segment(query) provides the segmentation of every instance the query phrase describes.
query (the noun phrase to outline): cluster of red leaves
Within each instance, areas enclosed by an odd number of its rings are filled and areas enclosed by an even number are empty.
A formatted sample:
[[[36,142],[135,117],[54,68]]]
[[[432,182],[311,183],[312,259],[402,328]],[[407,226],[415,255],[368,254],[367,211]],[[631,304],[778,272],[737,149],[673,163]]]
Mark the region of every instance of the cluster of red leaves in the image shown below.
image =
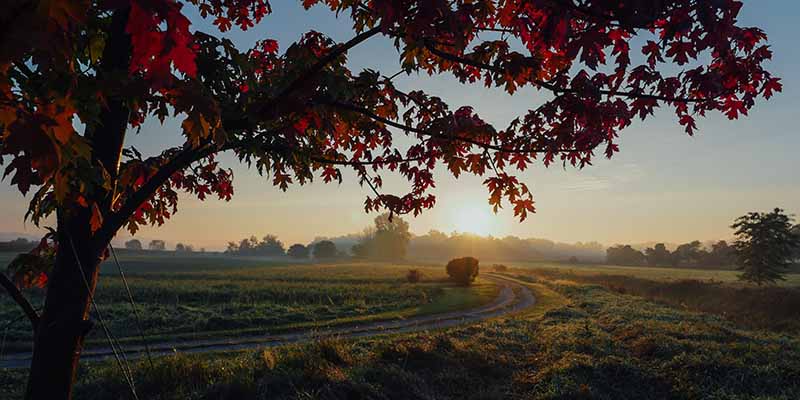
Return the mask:
[[[648,119],[659,106],[672,110],[687,133],[695,133],[696,119],[716,110],[733,119],[746,114],[758,97],[768,98],[781,89],[780,81],[763,67],[772,55],[761,29],[736,25],[742,2],[680,0],[611,2],[604,0],[565,1],[539,0],[407,1],[303,0],[305,8],[321,4],[352,19],[356,37],[341,44],[311,30],[281,52],[277,41],[265,39],[243,54],[228,40],[193,32],[178,0],[131,0],[55,8],[34,19],[51,27],[38,40],[11,48],[9,62],[0,66],[0,126],[2,130],[2,154],[13,158],[6,172],[23,192],[33,185],[42,186],[31,207],[34,215],[46,214],[56,202],[72,201],[89,208],[105,204],[92,194],[113,190],[113,201],[93,221],[114,231],[124,224],[133,232],[143,223],[161,224],[177,210],[177,190],[183,190],[203,199],[212,193],[225,200],[232,196],[231,175],[210,157],[227,149],[265,175],[281,190],[321,177],[324,182],[342,181],[342,167],[354,168],[360,182],[376,193],[365,201],[367,211],[386,208],[395,213],[418,213],[434,205],[434,169],[441,164],[456,178],[465,173],[484,176],[490,203],[496,210],[507,200],[522,221],[534,210],[533,194],[510,170],[523,171],[537,162],[585,167],[599,151],[608,158],[618,151],[617,135],[636,119]],[[445,101],[418,88],[396,88],[392,78],[376,71],[350,71],[346,58],[347,50],[378,34],[391,38],[398,51],[402,73],[451,74],[463,83],[499,87],[512,94],[527,86],[544,94],[531,109],[501,128],[487,123],[470,107],[451,108]],[[90,142],[66,126],[75,113],[92,128],[106,106],[105,98],[125,98],[133,127],[152,114],[163,121],[171,113],[182,116],[186,144],[145,160],[135,156],[121,165],[119,173],[88,173],[96,164]],[[223,32],[235,25],[247,30],[272,11],[266,0],[188,0]],[[131,51],[127,74],[86,74],[74,66],[99,68],[110,16],[126,12]],[[384,194],[382,173],[397,173],[409,181],[403,195]],[[57,88],[48,98],[36,91],[43,86]],[[52,111],[45,105],[62,104]]]
[[[130,218],[125,221],[125,225],[132,234],[136,233],[141,225],[163,225],[178,209],[178,189],[194,195],[201,200],[205,200],[207,196],[213,193],[221,200],[229,201],[232,197],[234,192],[232,183],[233,171],[220,167],[213,154],[197,162],[190,170],[180,170],[171,175],[166,183],[158,187],[153,195],[137,206]],[[125,153],[131,158],[123,164],[118,184],[127,189],[119,195],[112,207],[112,211],[117,211],[139,190],[156,175],[163,166],[165,162],[175,155],[176,151],[172,150],[160,156],[142,160],[138,153],[131,151]]]
[[[171,69],[174,68],[190,77],[195,77],[197,70],[195,59],[195,52],[192,47],[192,35],[189,31],[190,22],[181,12],[182,5],[173,0],[155,2],[149,1],[131,0],[126,31],[130,36],[132,51],[129,69],[130,73],[143,72],[150,82],[152,87],[156,89],[169,85],[173,77]],[[166,31],[162,32],[160,28],[162,24],[166,24]]]
[[[15,285],[21,288],[28,288],[35,287],[42,288],[46,287],[48,280],[48,274],[52,268],[53,262],[58,246],[54,239],[55,235],[51,232],[42,238],[35,248],[27,253],[20,254],[9,263],[7,269]]]
[[[780,81],[762,67],[771,56],[764,32],[757,28],[740,28],[736,23],[741,1],[696,2],[691,0],[615,2],[599,1],[566,2],[540,1],[514,1],[428,2],[411,5],[377,0],[368,3],[369,14],[345,1],[305,1],[307,7],[320,2],[339,12],[351,7],[356,25],[379,26],[383,34],[395,38],[406,71],[423,71],[430,74],[451,73],[463,82],[502,87],[510,93],[528,85],[551,94],[551,98],[501,130],[484,124],[464,125],[458,111],[450,112],[442,101],[418,91],[411,98],[378,79],[372,82],[372,92],[385,94],[382,102],[366,100],[364,94],[352,95],[329,94],[337,100],[324,99],[322,103],[393,127],[396,115],[380,115],[378,107],[400,103],[406,108],[401,129],[415,136],[421,144],[410,147],[403,158],[417,160],[413,163],[400,162],[400,170],[414,186],[408,196],[367,199],[367,210],[383,205],[399,212],[418,212],[434,203],[424,190],[432,186],[432,165],[442,161],[456,177],[464,170],[482,176],[491,164],[494,177],[486,180],[491,204],[498,208],[501,196],[507,199],[521,218],[534,209],[530,191],[502,169],[511,165],[522,171],[539,157],[546,166],[559,158],[563,163],[581,167],[589,165],[598,147],[608,158],[618,151],[617,134],[637,118],[645,120],[659,107],[672,108],[687,134],[696,132],[696,118],[716,110],[733,119],[747,113],[759,95],[768,98],[781,89]],[[374,157],[362,157],[369,134],[361,127],[357,134],[361,142],[335,151],[351,156],[349,162],[374,161]],[[632,39],[651,36],[640,49],[646,60],[637,66],[631,47]],[[521,43],[528,54],[513,50],[514,39]],[[688,66],[674,74],[667,74],[672,65]],[[326,113],[323,120],[346,118]],[[395,150],[384,144],[384,154]],[[326,166],[324,177],[334,175]],[[382,162],[374,170],[390,164]]]
[[[221,32],[225,32],[235,25],[241,29],[246,30],[252,27],[263,19],[263,17],[271,13],[271,8],[269,2],[265,0],[188,0],[193,4],[198,6],[201,16],[205,18],[209,16],[214,16],[215,18],[213,22]]]

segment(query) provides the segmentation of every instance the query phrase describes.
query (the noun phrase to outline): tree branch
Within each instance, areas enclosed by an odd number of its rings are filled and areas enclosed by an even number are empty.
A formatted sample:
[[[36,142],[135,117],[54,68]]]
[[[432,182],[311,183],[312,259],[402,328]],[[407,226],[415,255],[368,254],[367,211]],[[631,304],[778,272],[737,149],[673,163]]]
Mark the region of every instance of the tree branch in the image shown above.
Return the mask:
[[[22,309],[25,314],[31,322],[34,333],[37,329],[39,321],[39,315],[29,302],[13,282],[4,274],[0,272],[0,284],[9,294],[12,298]]]
[[[472,144],[483,148],[505,153],[543,153],[551,151],[556,152],[578,152],[581,150],[573,149],[561,149],[533,148],[508,148],[478,141],[474,139],[458,136],[441,134],[424,130],[399,123],[379,116],[367,109],[353,105],[339,102],[332,101],[323,103],[324,104],[364,115],[374,120],[396,128],[427,136],[449,141],[458,141]]]
[[[305,71],[274,97],[270,99],[263,104],[256,110],[256,114],[261,114],[267,111],[276,104],[288,97],[291,93],[310,82],[315,74],[322,70],[328,64],[362,42],[381,32],[380,27],[376,27],[358,34],[348,41],[335,47],[327,54],[321,58],[313,65]]]
[[[425,44],[426,49],[438,57],[454,62],[468,65],[492,72],[501,74],[507,72],[502,68],[477,61],[469,58],[446,52],[435,47],[427,40]],[[707,101],[709,99],[703,98],[691,99],[670,97],[658,95],[622,91],[598,90],[597,93],[604,95],[637,99],[637,98],[680,103],[690,103]],[[540,80],[533,80],[532,82],[555,93],[581,93],[581,90],[560,87],[548,82]]]
[[[103,243],[111,239],[137,209],[146,201],[174,174],[190,165],[191,163],[215,153],[220,150],[206,145],[198,148],[193,148],[189,146],[184,147],[179,153],[165,164],[161,166],[155,174],[126,200],[119,210],[106,217],[101,227],[96,233],[95,238]]]

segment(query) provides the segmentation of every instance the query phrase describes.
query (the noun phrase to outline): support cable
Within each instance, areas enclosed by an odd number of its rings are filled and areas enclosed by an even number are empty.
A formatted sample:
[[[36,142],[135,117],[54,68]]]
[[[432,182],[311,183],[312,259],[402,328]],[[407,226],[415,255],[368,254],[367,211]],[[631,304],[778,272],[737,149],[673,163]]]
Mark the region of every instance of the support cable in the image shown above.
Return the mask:
[[[132,394],[135,400],[139,400],[138,396],[135,389],[132,372],[127,364],[127,360],[123,361],[124,352],[122,357],[117,349],[115,343],[96,302],[78,255],[71,236],[67,233],[67,237],[70,243],[71,248],[82,279],[88,294],[91,304],[95,311],[98,317],[98,319],[111,348],[115,358],[120,368]]]
[[[142,320],[136,304],[133,297],[132,292],[119,262],[115,251],[112,245],[109,242],[109,248],[127,293],[129,302],[133,310],[137,325],[138,331],[144,345],[149,363],[152,369],[154,366],[151,353],[150,348],[146,340],[142,326]]]

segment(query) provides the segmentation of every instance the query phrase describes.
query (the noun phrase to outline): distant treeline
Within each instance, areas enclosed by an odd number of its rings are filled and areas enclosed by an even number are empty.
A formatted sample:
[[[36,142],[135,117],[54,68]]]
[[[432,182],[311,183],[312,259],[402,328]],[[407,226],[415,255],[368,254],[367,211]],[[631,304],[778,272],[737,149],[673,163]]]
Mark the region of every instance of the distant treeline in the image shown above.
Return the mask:
[[[606,250],[606,260],[607,264],[638,266],[679,267],[729,267],[734,265],[736,261],[735,249],[725,241],[721,240],[707,247],[702,245],[700,241],[694,241],[687,243],[681,244],[673,251],[669,251],[664,243],[659,243],[642,251],[636,249],[629,245],[619,245],[611,247]]]
[[[502,238],[455,232],[451,234],[433,230],[424,235],[411,236],[407,239],[402,236],[392,245],[382,242],[390,235],[381,235],[381,228],[367,228],[362,234],[354,234],[336,237],[318,237],[313,243],[324,240],[334,242],[339,249],[349,249],[354,256],[365,258],[384,258],[388,254],[398,256],[405,254],[405,259],[416,260],[447,260],[467,255],[483,260],[502,261],[526,261],[567,260],[574,257],[581,262],[600,263],[605,262],[605,247],[599,243],[593,242],[568,244],[542,239],[507,236]],[[385,251],[405,242],[406,250]],[[365,252],[365,244],[367,249],[373,249]]]
[[[266,235],[260,240],[255,236],[243,239],[238,242],[229,242],[226,249],[225,253],[232,254],[252,256],[283,256],[286,254],[284,244],[274,235]]]
[[[334,243],[326,240],[317,241],[307,246],[299,243],[291,245],[287,250],[282,242],[275,235],[267,234],[260,240],[255,236],[245,238],[238,242],[229,242],[225,251],[226,254],[248,256],[277,257],[287,256],[299,260],[307,259],[310,257],[317,259],[332,259],[346,257],[347,255],[339,251]]]
[[[568,244],[555,242],[550,240],[533,238],[521,238],[513,236],[508,236],[501,238],[485,237],[467,233],[453,233],[449,235],[440,231],[432,230],[428,234],[411,238],[409,246],[409,256],[418,259],[450,259],[468,254],[481,260],[514,261],[566,260],[575,258],[582,262],[602,262],[604,258],[604,247],[599,243],[593,242]]]
[[[5,242],[0,242],[0,252],[27,252],[31,250],[36,246],[37,242],[33,241],[23,238],[17,238],[17,239]]]

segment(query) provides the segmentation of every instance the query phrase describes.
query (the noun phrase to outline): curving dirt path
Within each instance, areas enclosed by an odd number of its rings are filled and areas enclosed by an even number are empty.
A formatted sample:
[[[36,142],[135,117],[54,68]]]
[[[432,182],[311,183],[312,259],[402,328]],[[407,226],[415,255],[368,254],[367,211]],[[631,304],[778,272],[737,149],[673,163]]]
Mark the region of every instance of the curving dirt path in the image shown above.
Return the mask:
[[[195,353],[251,349],[276,346],[299,342],[305,342],[327,337],[354,338],[421,331],[451,327],[489,319],[516,313],[531,307],[535,304],[535,299],[530,289],[520,283],[509,280],[497,275],[485,275],[484,279],[490,280],[500,286],[499,295],[490,303],[474,309],[394,320],[370,322],[359,325],[352,325],[264,336],[254,336],[223,339],[166,342],[150,344],[150,353],[155,356],[171,354],[176,352]],[[13,353],[4,356],[0,362],[0,368],[25,368],[30,365],[31,353]],[[97,348],[84,351],[80,361],[98,361],[114,357],[111,348]],[[145,345],[128,345],[123,347],[127,360],[145,357]]]

